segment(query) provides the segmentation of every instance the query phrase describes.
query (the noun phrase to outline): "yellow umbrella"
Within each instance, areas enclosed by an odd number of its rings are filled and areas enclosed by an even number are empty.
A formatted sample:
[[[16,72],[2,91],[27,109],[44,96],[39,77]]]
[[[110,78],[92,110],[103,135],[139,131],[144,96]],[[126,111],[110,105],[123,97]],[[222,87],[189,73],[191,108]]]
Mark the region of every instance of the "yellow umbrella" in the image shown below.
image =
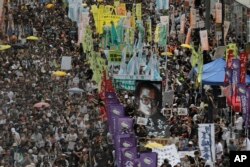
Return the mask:
[[[62,71],[57,71],[52,74],[58,77],[63,77],[67,75],[67,73]]]
[[[29,40],[39,40],[39,38],[35,36],[30,36],[25,39]]]
[[[186,48],[191,49],[192,47],[192,46],[187,44],[183,44],[180,46]]]
[[[54,8],[54,4],[49,3],[49,4],[46,5],[46,8],[49,9],[50,9]]]
[[[153,149],[158,148],[162,148],[165,147],[161,144],[154,142],[148,142],[144,147],[150,148]]]
[[[174,55],[170,52],[164,52],[160,54],[163,56],[170,56]]]
[[[11,45],[0,45],[0,51],[1,51],[11,48]]]

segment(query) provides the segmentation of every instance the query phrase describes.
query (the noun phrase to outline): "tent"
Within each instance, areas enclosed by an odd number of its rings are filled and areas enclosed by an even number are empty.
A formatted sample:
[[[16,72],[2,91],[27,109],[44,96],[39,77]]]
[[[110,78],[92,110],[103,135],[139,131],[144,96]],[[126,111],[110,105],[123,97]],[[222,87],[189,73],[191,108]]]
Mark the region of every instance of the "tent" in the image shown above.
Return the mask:
[[[226,62],[223,58],[219,58],[203,66],[202,83],[206,85],[224,85],[225,72]],[[249,84],[250,84],[250,76],[247,76],[246,79],[247,80],[246,83]],[[198,70],[197,68],[196,68],[195,69],[196,74]]]

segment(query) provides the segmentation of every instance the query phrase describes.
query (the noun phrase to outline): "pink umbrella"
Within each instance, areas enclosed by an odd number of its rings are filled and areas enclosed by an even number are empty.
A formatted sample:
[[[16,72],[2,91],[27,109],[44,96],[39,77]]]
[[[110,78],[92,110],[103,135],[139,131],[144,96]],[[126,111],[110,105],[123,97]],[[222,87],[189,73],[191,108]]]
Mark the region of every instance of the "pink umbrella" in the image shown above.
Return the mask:
[[[38,102],[40,103],[36,103],[34,106],[34,108],[38,108],[38,109],[42,108],[46,108],[50,107],[50,104],[45,102]]]

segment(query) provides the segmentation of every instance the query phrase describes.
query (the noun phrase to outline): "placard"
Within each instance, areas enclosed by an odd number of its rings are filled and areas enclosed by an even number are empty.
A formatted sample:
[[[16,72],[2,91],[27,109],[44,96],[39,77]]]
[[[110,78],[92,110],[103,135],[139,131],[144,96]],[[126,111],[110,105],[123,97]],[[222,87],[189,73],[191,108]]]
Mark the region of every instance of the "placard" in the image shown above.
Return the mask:
[[[71,65],[72,61],[72,57],[68,56],[63,56],[61,62],[61,70],[71,70],[72,68],[72,63]]]
[[[177,113],[178,111],[178,115],[188,115],[188,111],[187,108],[178,108]]]
[[[148,123],[148,119],[146,118],[141,117],[137,117],[137,119],[136,124],[141,125],[142,125],[146,126]]]

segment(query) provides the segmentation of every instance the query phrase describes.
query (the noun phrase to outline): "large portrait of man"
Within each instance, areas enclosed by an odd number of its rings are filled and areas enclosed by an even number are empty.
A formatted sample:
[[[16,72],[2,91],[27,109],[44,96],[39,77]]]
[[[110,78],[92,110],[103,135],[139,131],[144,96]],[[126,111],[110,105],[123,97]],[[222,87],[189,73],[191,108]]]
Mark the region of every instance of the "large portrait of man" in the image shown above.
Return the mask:
[[[149,136],[166,136],[166,132],[167,128],[166,123],[166,118],[161,114],[162,100],[162,87],[161,82],[153,81],[136,81],[135,95],[135,99],[137,111],[137,119],[142,120],[142,118],[146,119],[148,120],[143,122],[147,122],[146,128]]]
[[[145,117],[150,117],[160,111],[161,104],[162,98],[161,86],[161,82],[140,81],[136,81],[135,97],[138,113],[138,115]]]

